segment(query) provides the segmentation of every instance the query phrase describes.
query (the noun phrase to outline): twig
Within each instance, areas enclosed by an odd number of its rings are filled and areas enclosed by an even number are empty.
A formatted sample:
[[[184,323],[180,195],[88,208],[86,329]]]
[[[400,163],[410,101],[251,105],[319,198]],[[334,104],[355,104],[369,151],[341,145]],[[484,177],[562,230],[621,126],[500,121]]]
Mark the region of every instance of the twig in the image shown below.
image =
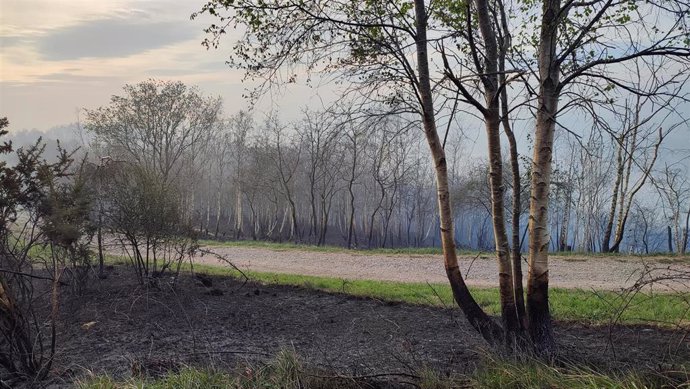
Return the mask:
[[[448,308],[446,304],[433,286],[427,281],[426,283],[428,287],[432,290],[433,294],[436,296],[443,306],[444,308]]]
[[[468,279],[469,277],[469,273],[475,261],[480,257],[482,253],[480,252],[473,258],[468,267],[465,274],[465,279]]]
[[[53,281],[54,283],[55,279],[51,277],[40,276],[32,274],[4,269],[0,269],[0,273],[6,273],[16,275],[37,279],[52,281]],[[57,282],[61,285],[67,285],[67,283],[63,281],[59,281]]]
[[[198,251],[202,254],[207,254],[213,256],[217,259],[228,264],[229,265],[234,269],[241,274],[245,281],[244,282],[242,286],[244,286],[249,279],[249,277],[241,270],[229,260],[223,256],[213,251],[206,249],[202,249],[201,247]]]

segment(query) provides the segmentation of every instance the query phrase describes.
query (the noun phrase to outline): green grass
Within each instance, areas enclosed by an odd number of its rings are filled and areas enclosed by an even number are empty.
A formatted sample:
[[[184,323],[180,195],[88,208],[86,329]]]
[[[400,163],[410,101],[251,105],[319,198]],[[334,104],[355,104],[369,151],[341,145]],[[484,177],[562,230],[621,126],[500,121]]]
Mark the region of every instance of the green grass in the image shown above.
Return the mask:
[[[212,389],[232,388],[233,381],[230,374],[191,368],[184,368],[178,372],[170,373],[162,378],[156,379],[134,378],[122,381],[119,381],[107,375],[101,375],[89,377],[77,383],[76,387],[80,389],[171,389],[197,389],[205,388]]]
[[[668,372],[661,374],[640,369],[624,371],[602,373],[583,366],[572,365],[561,367],[549,366],[537,360],[529,359],[519,361],[498,359],[488,357],[471,377],[471,387],[493,389],[526,389],[530,388],[539,389],[543,388],[560,389],[599,389],[603,388],[618,389],[631,389],[677,387],[690,379],[690,373],[686,367],[680,367],[674,372]]]
[[[201,240],[200,245],[215,247],[230,247],[261,248],[279,251],[295,250],[302,251],[337,253],[351,253],[365,255],[372,254],[395,255],[441,255],[443,250],[439,247],[412,247],[390,248],[356,249],[350,250],[344,247],[327,245],[321,246],[283,242],[279,242],[245,240],[231,241]],[[653,253],[645,255],[634,254],[614,253],[577,252],[565,252],[551,253],[552,256],[564,257],[567,262],[569,257],[576,257],[570,261],[584,261],[590,258],[648,258],[663,263],[671,263],[690,262],[690,255],[681,256],[667,253]],[[493,258],[493,252],[470,250],[457,250],[458,255],[479,256]]]
[[[287,285],[376,299],[383,301],[436,306],[455,307],[450,286],[445,284],[408,283],[388,281],[358,280],[347,280],[329,277],[311,276],[250,271],[245,273],[251,279],[267,285]],[[574,289],[550,288],[550,305],[552,314],[557,320],[568,321],[575,321],[585,324],[608,324],[615,315],[622,302],[619,295],[614,292],[597,292]],[[623,311],[619,321],[624,324],[640,324],[669,325],[681,322],[687,323],[690,319],[687,295],[682,293],[640,293],[632,299],[627,309]],[[500,310],[498,289],[471,287],[472,294],[480,305],[491,314],[499,314]],[[237,272],[229,268],[212,265],[197,265],[193,266],[196,272],[225,276],[238,276]]]
[[[338,387],[344,389],[361,387],[351,380],[336,381],[339,385],[333,386],[333,377],[324,377],[308,373],[297,354],[290,350],[282,350],[274,358],[266,363],[254,365],[246,364],[239,365],[233,372],[224,372],[190,367],[186,367],[176,372],[172,371],[160,378],[135,377],[125,380],[116,380],[106,375],[94,375],[77,382],[77,389],[302,389],[306,388],[321,389]]]
[[[480,388],[513,389],[543,388],[562,389],[631,389],[677,387],[690,379],[687,369],[681,366],[674,371],[660,374],[645,370],[623,371],[602,373],[589,368],[573,365],[562,367],[549,366],[535,359],[526,358],[521,360],[496,358],[486,355],[475,371],[463,376],[450,378],[428,367],[417,367],[415,371],[410,371],[405,380],[422,389]],[[360,388],[365,387],[366,378],[356,377],[332,376],[306,369],[295,352],[283,350],[268,362],[258,365],[241,364],[232,372],[186,367],[178,371],[171,371],[159,378],[135,377],[124,380],[116,380],[106,375],[93,375],[76,382],[77,389],[220,389],[224,388],[245,389],[291,389]]]

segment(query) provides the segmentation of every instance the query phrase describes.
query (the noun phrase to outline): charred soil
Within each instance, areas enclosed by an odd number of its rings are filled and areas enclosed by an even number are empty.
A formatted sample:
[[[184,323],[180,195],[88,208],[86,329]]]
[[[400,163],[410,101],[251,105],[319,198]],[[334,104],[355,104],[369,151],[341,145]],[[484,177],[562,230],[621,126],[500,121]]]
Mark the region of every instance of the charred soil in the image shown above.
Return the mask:
[[[471,373],[487,352],[486,345],[465,320],[460,310],[392,303],[295,287],[247,283],[228,277],[183,274],[176,280],[161,277],[154,285],[143,287],[135,283],[129,267],[109,267],[107,279],[93,281],[87,290],[78,296],[63,292],[58,329],[58,348],[53,370],[59,382],[67,384],[89,372],[124,378],[143,369],[149,375],[186,365],[231,369],[242,363],[255,363],[267,360],[283,349],[294,350],[308,366],[321,371],[344,375],[363,375],[397,373],[411,374],[424,366],[452,376]],[[659,369],[690,361],[690,340],[685,337],[688,329],[673,330],[642,326],[589,327],[574,323],[557,323],[556,330],[564,360],[601,370],[649,367]]]

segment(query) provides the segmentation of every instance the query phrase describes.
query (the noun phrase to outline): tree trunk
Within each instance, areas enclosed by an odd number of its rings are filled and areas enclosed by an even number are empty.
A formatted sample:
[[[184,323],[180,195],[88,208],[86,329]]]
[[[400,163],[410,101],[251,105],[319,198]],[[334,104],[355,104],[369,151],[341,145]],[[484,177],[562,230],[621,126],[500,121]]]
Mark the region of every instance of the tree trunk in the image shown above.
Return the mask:
[[[438,200],[441,241],[443,252],[445,269],[456,301],[473,327],[478,330],[487,341],[493,344],[502,340],[502,330],[481,308],[471,295],[459,270],[453,231],[453,222],[448,181],[447,164],[445,153],[437,131],[431,89],[427,48],[427,38],[426,34],[427,20],[425,5],[423,0],[415,0],[415,12],[417,33],[415,37],[419,83],[419,93],[422,106],[422,117],[425,136],[434,160]]]
[[[544,3],[538,51],[539,81],[538,108],[536,118],[531,189],[529,235],[529,268],[527,302],[527,311],[530,337],[538,355],[549,357],[553,356],[556,350],[548,299],[548,250],[550,241],[548,221],[548,204],[551,178],[553,143],[558,107],[560,65],[555,57],[558,40],[558,31],[559,15],[561,15],[560,0],[545,0]]]
[[[689,237],[690,219],[690,209],[688,209],[688,211],[686,215],[685,227],[683,233],[682,246],[680,250],[680,255],[685,255],[687,249]]]
[[[320,246],[325,244],[326,235],[327,231],[329,218],[330,208],[330,202],[327,207],[325,200],[321,200],[321,208],[322,212],[321,219],[321,224],[318,237],[317,245]]]
[[[355,132],[352,136],[353,152],[352,161],[352,165],[350,171],[350,176],[348,182],[349,203],[350,207],[350,211],[348,223],[347,242],[347,248],[350,249],[352,248],[352,242],[355,225],[355,201],[354,184],[356,176],[356,171],[358,154],[357,145],[357,133]]]
[[[350,212],[348,224],[347,246],[348,250],[352,248],[352,243],[355,226],[355,195],[353,189],[353,183],[351,180],[348,185],[348,189],[350,197]]]
[[[481,78],[484,89],[486,108],[482,110],[488,141],[490,196],[495,248],[498,262],[499,278],[499,285],[503,327],[509,347],[513,346],[513,341],[522,336],[522,329],[516,308],[513,275],[513,268],[510,255],[510,248],[506,230],[504,198],[503,163],[500,135],[501,121],[500,106],[499,63],[499,50],[497,34],[493,26],[493,17],[489,11],[487,0],[475,0],[478,24],[484,43],[485,60],[483,69],[476,69],[485,73]],[[477,49],[474,43],[470,42],[473,51]]]
[[[318,237],[317,214],[316,206],[315,183],[315,170],[314,172],[315,167],[312,167],[312,171],[310,173],[310,208],[311,212],[310,223],[310,228],[309,237]]]
[[[510,342],[521,332],[521,325],[518,319],[513,284],[513,270],[511,262],[509,244],[505,224],[504,190],[502,165],[503,161],[501,153],[500,134],[500,126],[498,110],[498,106],[490,107],[490,112],[485,119],[488,139],[490,162],[490,182],[494,239],[498,263],[500,296],[503,325],[507,336],[506,340]]]
[[[236,196],[235,213],[236,217],[235,222],[235,238],[239,240],[242,234],[243,219],[242,194],[240,185],[237,179],[235,198]]]
[[[502,92],[502,120],[504,131],[509,141],[509,149],[511,166],[513,190],[511,232],[512,230],[512,256],[513,288],[518,319],[523,331],[527,327],[524,298],[521,249],[520,230],[521,202],[521,182],[518,151],[515,137],[511,127],[508,115],[508,100],[506,87]],[[505,82],[505,75],[501,74],[502,82]],[[504,71],[503,65],[500,70]]]
[[[102,215],[103,211],[102,209],[102,205],[99,204],[98,226],[97,231],[97,239],[98,249],[99,265],[98,278],[102,279],[106,278],[105,274],[104,263],[103,240],[102,233]],[[100,204],[100,199],[99,202]]]
[[[291,230],[290,237],[293,238],[295,243],[300,242],[301,238],[298,227],[297,218],[297,214],[296,205],[294,201],[290,198],[289,200],[291,216]]]
[[[222,208],[221,207],[221,203],[222,193],[220,189],[219,190],[217,194],[216,209],[216,219],[214,231],[214,239],[218,239],[220,223],[221,219],[221,213]]]
[[[604,236],[602,242],[602,252],[609,252],[610,248],[610,243],[618,200],[619,193],[624,171],[623,154],[623,136],[621,133],[621,136],[616,138],[618,148],[616,162],[617,163],[616,178],[612,194],[611,204],[607,219],[607,223],[604,230]]]
[[[659,139],[654,147],[653,156],[649,164],[642,173],[642,177],[635,185],[627,196],[627,189],[630,178],[631,165],[633,161],[633,153],[636,147],[637,129],[639,126],[639,119],[636,115],[635,124],[635,132],[633,135],[631,150],[629,157],[627,172],[625,178],[625,189],[622,193],[623,198],[625,198],[625,202],[621,201],[621,207],[615,235],[614,244],[609,251],[612,252],[618,252],[624,236],[627,219],[635,196],[644,185],[650,175],[653,168],[658,157],[658,153],[661,145],[665,137],[660,127],[659,132]],[[639,115],[639,108],[637,111]]]

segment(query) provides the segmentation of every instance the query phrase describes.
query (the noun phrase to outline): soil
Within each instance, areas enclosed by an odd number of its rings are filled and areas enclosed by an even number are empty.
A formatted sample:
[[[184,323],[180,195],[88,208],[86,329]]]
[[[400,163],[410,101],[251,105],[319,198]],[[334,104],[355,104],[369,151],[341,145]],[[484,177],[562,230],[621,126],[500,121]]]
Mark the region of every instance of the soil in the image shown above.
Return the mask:
[[[159,279],[158,287],[143,287],[136,284],[131,268],[108,267],[107,279],[94,281],[82,296],[72,296],[64,291],[58,328],[58,348],[53,370],[64,386],[89,372],[106,373],[121,378],[131,376],[132,370],[156,366],[171,367],[187,364],[221,368],[235,368],[240,363],[252,364],[269,359],[282,349],[294,350],[308,366],[335,374],[354,375],[396,373],[412,373],[423,365],[448,374],[470,373],[485,354],[488,346],[469,325],[459,310],[391,303],[286,286],[270,286],[241,282],[228,277],[181,275],[174,283],[167,277]],[[601,368],[670,366],[679,361],[690,361],[690,340],[683,338],[683,332],[649,327],[588,327],[570,323],[557,323],[555,328],[562,357],[567,360]]]
[[[363,279],[414,282],[446,283],[447,279],[441,255],[372,254],[359,252],[322,252],[291,250],[280,251],[271,249],[222,246],[208,248],[226,258],[241,269],[258,271],[334,277],[348,279]],[[644,271],[646,264],[654,267],[657,275],[675,271],[690,273],[690,262],[674,262],[675,258],[614,257],[590,257],[574,256],[549,256],[549,284],[553,287],[592,290],[618,290],[632,285]],[[478,286],[496,286],[498,270],[495,258],[490,254],[476,256],[463,256],[459,258],[461,270],[469,285]],[[667,285],[656,284],[655,289],[672,289],[676,291],[690,291],[690,282]],[[196,259],[198,262],[217,265],[225,265],[214,256],[206,255]]]

